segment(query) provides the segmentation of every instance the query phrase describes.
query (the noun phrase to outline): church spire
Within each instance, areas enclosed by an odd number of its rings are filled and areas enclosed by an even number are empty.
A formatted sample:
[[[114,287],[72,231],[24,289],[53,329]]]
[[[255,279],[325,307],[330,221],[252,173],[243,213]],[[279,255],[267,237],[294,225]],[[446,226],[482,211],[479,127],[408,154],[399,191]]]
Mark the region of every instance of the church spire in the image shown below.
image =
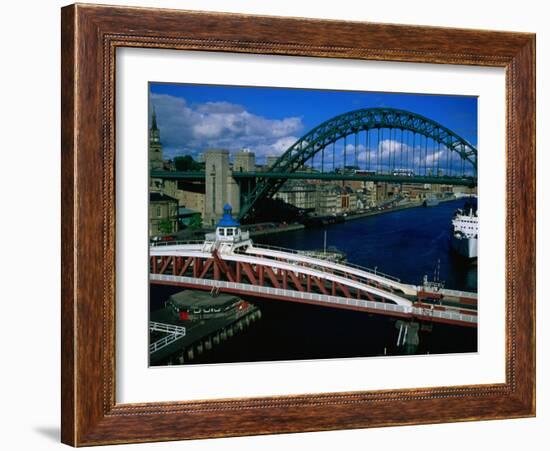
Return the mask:
[[[151,169],[163,169],[163,160],[162,145],[160,139],[160,131],[158,127],[157,120],[155,105],[153,103],[153,109],[151,119],[151,126],[149,130],[149,161]]]
[[[153,105],[153,109],[151,119],[151,126],[149,130],[150,147],[152,145],[160,145],[160,131],[158,127],[157,120],[156,109],[154,103]]]
[[[152,121],[151,131],[152,130],[158,130],[157,122],[155,105],[153,103]]]

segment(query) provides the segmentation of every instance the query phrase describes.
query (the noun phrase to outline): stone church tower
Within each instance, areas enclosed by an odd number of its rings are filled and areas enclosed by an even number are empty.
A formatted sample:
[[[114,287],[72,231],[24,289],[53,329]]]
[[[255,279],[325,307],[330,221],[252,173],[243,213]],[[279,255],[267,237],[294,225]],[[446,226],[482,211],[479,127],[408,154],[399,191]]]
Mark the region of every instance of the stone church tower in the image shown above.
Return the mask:
[[[163,158],[162,145],[160,139],[160,132],[157,125],[157,121],[155,108],[153,107],[151,126],[149,130],[149,166],[151,170],[163,170]]]

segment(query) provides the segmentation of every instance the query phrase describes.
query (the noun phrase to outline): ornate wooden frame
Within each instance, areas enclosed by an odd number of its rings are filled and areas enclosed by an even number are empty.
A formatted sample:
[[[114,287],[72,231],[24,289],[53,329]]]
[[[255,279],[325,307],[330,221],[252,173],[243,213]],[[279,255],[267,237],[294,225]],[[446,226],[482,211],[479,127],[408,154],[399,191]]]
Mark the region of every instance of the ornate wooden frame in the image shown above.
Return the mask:
[[[385,426],[535,416],[535,36],[531,34],[350,22],[85,5],[76,4],[62,8],[62,431],[62,441],[74,446]],[[502,384],[337,393],[324,393],[294,396],[119,405],[115,399],[115,250],[114,104],[115,48],[123,46],[378,60],[505,67],[506,71],[507,145],[506,196],[506,382]]]

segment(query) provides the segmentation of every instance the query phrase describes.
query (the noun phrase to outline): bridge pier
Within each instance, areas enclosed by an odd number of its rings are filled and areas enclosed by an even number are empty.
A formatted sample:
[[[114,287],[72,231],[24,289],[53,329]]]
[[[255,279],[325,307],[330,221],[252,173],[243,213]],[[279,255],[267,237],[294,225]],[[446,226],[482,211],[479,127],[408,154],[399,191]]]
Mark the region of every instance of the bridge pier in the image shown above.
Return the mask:
[[[205,214],[204,221],[205,225],[215,225],[216,222],[223,213],[223,205],[230,204],[233,208],[233,213],[239,215],[241,204],[241,189],[235,178],[232,176],[233,172],[255,172],[255,153],[243,150],[236,153],[233,168],[231,172],[229,161],[229,151],[224,149],[208,149],[205,154]]]
[[[205,225],[215,225],[218,218],[222,216],[223,212],[223,206],[227,203],[232,204],[234,212],[238,213],[240,208],[240,197],[239,186],[231,176],[231,172],[229,166],[229,151],[222,149],[209,149],[205,155],[205,214],[204,221]]]
[[[414,354],[419,346],[419,334],[418,334],[420,327],[419,323],[413,321],[409,321],[397,320],[395,326],[398,330],[397,347],[401,347],[405,349],[406,354]]]

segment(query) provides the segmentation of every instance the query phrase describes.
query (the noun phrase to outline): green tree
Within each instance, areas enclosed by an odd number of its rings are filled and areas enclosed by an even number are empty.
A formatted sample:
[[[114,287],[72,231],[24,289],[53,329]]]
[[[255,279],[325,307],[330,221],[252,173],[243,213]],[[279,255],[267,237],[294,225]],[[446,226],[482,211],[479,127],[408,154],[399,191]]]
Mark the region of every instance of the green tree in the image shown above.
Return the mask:
[[[159,231],[163,234],[167,234],[172,233],[172,224],[170,220],[168,219],[163,219],[159,224]]]
[[[191,217],[189,222],[189,226],[188,226],[190,230],[197,230],[201,228],[202,228],[202,219],[200,214],[196,214]]]
[[[201,169],[201,165],[193,159],[193,157],[189,155],[183,156],[178,156],[174,158],[174,163],[177,171],[198,171]]]

